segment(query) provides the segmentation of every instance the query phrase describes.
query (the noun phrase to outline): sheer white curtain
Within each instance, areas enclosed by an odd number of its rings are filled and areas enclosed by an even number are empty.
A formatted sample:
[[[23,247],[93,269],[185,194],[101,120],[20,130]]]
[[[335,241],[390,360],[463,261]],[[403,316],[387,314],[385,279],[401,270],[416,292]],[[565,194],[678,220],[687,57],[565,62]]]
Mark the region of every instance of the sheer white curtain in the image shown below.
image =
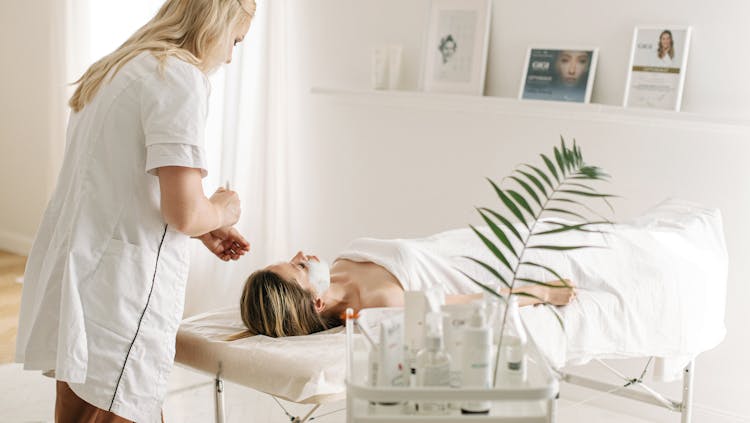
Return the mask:
[[[251,244],[251,253],[237,262],[224,263],[212,256],[200,245],[193,245],[192,263],[187,292],[185,314],[189,315],[226,306],[237,306],[244,279],[254,270],[272,261],[283,259],[283,255],[288,253],[288,186],[287,81],[286,0],[260,0],[258,4],[257,13],[247,37],[235,53],[233,63],[212,77],[212,96],[209,114],[207,143],[212,146],[211,168],[204,184],[207,192],[212,192],[227,181],[240,195],[243,210],[238,228]]]
[[[258,0],[257,13],[245,41],[235,51],[234,62],[211,75],[211,98],[206,143],[210,175],[204,179],[204,189],[209,195],[228,180],[241,197],[243,212],[238,228],[251,244],[251,253],[237,262],[225,263],[212,256],[198,241],[194,242],[185,311],[186,315],[237,304],[242,284],[252,270],[288,253],[287,170],[287,141],[286,0]],[[51,148],[58,164],[62,157],[65,127],[68,115],[67,100],[72,92],[65,84],[76,80],[91,63],[114,49],[156,13],[163,0],[131,0],[124,2],[93,0],[63,0],[55,3],[56,10],[55,31],[60,41],[55,60],[60,76],[52,113],[57,122]],[[57,172],[56,167],[49,177],[52,183]]]

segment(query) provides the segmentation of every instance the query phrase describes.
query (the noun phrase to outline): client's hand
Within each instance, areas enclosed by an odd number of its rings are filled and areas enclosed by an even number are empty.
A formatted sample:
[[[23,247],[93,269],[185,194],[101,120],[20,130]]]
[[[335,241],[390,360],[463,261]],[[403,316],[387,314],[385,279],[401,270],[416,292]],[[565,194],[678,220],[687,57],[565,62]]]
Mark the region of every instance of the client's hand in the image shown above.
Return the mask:
[[[226,261],[233,260],[238,260],[241,256],[250,251],[250,245],[238,231],[233,227],[224,227],[205,234],[198,237],[209,250],[222,260]]]

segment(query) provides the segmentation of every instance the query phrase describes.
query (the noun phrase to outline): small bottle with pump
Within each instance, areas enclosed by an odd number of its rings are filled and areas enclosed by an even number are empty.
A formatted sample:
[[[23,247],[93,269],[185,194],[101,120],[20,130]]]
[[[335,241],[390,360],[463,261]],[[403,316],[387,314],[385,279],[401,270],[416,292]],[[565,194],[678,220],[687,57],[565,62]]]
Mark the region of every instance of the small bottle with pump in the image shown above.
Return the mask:
[[[492,383],[492,330],[486,323],[484,308],[482,304],[476,304],[468,327],[463,329],[464,340],[463,344],[461,382],[462,387],[477,388],[490,388]],[[461,404],[461,414],[488,414],[492,405],[490,401],[467,401]]]
[[[445,351],[443,337],[443,317],[441,312],[429,312],[426,319],[427,328],[424,348],[416,356],[416,371],[417,387],[450,387],[450,357]],[[446,401],[425,400],[418,403],[418,414],[439,415],[447,415],[447,406]]]
[[[517,297],[511,296],[508,300],[506,307],[508,308],[500,341],[500,357],[497,370],[497,386],[512,387],[517,387],[525,385],[527,381],[527,348],[528,338],[521,321]],[[504,309],[499,312],[501,313],[498,317],[502,318],[505,313]]]

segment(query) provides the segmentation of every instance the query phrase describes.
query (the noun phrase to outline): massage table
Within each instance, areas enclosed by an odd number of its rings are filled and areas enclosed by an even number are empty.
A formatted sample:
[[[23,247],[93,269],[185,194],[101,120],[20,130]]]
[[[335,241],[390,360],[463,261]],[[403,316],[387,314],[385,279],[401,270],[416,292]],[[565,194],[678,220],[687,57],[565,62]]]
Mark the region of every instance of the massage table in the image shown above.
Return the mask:
[[[555,309],[566,328],[562,330],[555,315],[546,307],[524,307],[521,311],[523,321],[537,346],[562,381],[663,407],[681,414],[681,423],[690,423],[694,361],[699,354],[717,346],[725,337],[724,312],[728,263],[719,211],[680,201],[668,201],[630,222],[636,226],[620,228],[606,243],[616,248],[617,254],[594,253],[578,250],[560,255],[553,264],[579,283],[577,299],[568,306]],[[216,377],[217,423],[223,423],[222,392],[224,379],[289,401],[316,406],[345,398],[345,333],[341,327],[308,336],[273,338],[259,336],[228,342],[227,337],[244,330],[237,307],[190,317],[183,321],[177,335],[176,362]],[[683,395],[679,401],[666,398],[645,384],[646,369],[635,377],[627,377],[601,360],[646,357],[654,364],[653,381],[683,380]],[[620,386],[565,372],[561,369],[588,363],[593,360],[599,361],[624,380]],[[312,412],[296,421],[305,422]],[[632,227],[649,229],[632,232]]]

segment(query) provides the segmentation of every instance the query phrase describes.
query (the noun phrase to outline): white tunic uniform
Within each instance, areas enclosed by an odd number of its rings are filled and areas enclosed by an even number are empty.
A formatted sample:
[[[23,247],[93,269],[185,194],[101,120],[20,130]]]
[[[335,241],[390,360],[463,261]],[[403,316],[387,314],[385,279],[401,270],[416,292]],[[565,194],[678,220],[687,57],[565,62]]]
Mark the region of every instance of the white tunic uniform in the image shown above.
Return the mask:
[[[159,182],[152,170],[167,165],[201,168],[205,177],[203,138],[207,110],[208,82],[204,74],[194,66],[171,57],[162,69],[151,53],[143,53],[125,64],[112,80],[102,86],[91,103],[70,117],[65,157],[56,189],[50,200],[29,257],[25,276],[15,359],[30,370],[54,370],[58,380],[68,382],[75,393],[89,403],[130,420],[141,422],[160,421],[160,408],[166,393],[166,383],[173,364],[175,335],[182,316],[189,257],[187,249],[188,237],[169,228],[161,216]]]

